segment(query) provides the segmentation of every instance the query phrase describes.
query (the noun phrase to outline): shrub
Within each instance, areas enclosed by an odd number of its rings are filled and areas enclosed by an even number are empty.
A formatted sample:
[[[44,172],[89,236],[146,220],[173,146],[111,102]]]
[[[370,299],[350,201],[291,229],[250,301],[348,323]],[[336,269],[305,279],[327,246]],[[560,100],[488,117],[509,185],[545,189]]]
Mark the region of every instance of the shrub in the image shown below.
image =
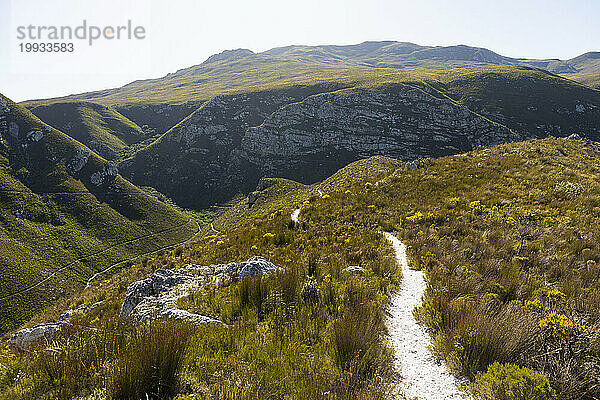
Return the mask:
[[[191,326],[170,321],[157,321],[135,327],[128,337],[124,351],[116,361],[109,376],[109,390],[110,398],[117,399],[134,399],[149,398],[156,399],[171,398],[179,392],[181,385],[179,377],[179,373],[183,364],[187,341],[193,330]]]
[[[259,316],[262,314],[264,303],[269,293],[269,288],[268,283],[259,276],[257,277],[246,277],[241,280],[239,285],[238,296],[239,305],[242,310],[248,308],[255,308]]]
[[[353,372],[364,378],[372,376],[387,364],[386,350],[383,344],[381,333],[385,331],[381,314],[375,308],[362,304],[355,308],[351,307],[342,315],[333,322],[333,343],[334,357],[340,369]]]
[[[501,364],[495,361],[488,369],[486,373],[482,373],[477,376],[473,391],[474,399],[483,400],[546,400],[557,399],[556,393],[550,386],[545,376],[537,373],[530,369],[512,364]]]

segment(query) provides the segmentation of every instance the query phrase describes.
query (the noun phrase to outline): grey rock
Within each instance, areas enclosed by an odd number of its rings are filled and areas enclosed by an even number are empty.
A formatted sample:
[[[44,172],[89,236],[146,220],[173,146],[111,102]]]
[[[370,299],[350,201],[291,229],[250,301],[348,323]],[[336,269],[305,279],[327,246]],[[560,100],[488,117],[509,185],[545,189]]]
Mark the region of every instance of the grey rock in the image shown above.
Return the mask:
[[[53,340],[57,333],[65,327],[65,323],[55,323],[53,324],[40,324],[33,327],[20,330],[12,334],[8,342],[18,350],[27,350],[31,345],[47,344]]]
[[[221,324],[221,321],[214,319],[210,317],[198,314],[193,313],[180,309],[173,308],[165,310],[162,314],[162,317],[169,319],[177,320],[181,320],[197,324]]]
[[[79,172],[86,165],[91,153],[90,151],[84,148],[78,148],[73,158],[69,162],[66,168],[69,174],[73,175]]]
[[[84,305],[79,307],[75,309],[70,309],[61,314],[59,318],[59,321],[64,321],[69,319],[75,315],[79,315],[85,313],[83,312],[87,311],[88,307]]]
[[[257,191],[253,191],[255,192],[251,192],[248,196],[248,199],[247,204],[248,202],[248,207],[250,207],[260,198],[261,194],[261,192]]]
[[[30,131],[26,136],[30,141],[37,142],[43,138],[43,133],[40,131]]]
[[[344,272],[354,274],[364,274],[365,272],[364,268],[363,268],[359,266],[349,266],[342,271]]]
[[[200,324],[209,323],[219,323],[215,319],[176,308],[177,300],[188,295],[193,291],[198,290],[226,286],[246,276],[268,276],[281,268],[260,257],[253,257],[246,262],[204,266],[189,264],[177,269],[167,270],[157,270],[148,278],[133,283],[129,286],[120,312],[122,316],[134,318],[141,321],[149,319],[160,318],[178,319]]]
[[[406,163],[406,168],[409,170],[417,170],[419,167],[416,161],[410,161]]]
[[[95,185],[99,186],[108,181],[115,178],[118,174],[118,169],[116,165],[111,161],[106,164],[101,171],[98,171],[90,175],[90,182]]]
[[[71,309],[67,310],[60,315],[59,320],[60,321],[65,321],[71,318],[76,315],[80,315],[85,313],[88,311],[92,310],[103,303],[103,301],[99,301],[90,305],[83,305],[74,309]]]
[[[240,278],[256,276],[267,276],[283,269],[277,266],[272,263],[261,257],[255,256],[250,259],[246,262],[240,263]]]

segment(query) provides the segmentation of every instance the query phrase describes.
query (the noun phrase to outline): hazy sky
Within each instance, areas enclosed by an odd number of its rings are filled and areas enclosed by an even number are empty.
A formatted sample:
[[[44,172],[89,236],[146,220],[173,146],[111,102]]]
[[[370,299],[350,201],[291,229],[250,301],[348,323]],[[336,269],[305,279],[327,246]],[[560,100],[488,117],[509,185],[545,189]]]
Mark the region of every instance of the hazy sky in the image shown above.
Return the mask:
[[[507,56],[533,58],[571,58],[587,51],[600,50],[600,0],[412,0],[295,0],[238,0],[0,0],[0,92],[17,101],[63,95],[120,86],[134,80],[157,77],[201,62],[210,55],[230,48],[247,48],[256,51],[292,44],[351,44],[369,40],[389,40],[408,41],[424,45],[447,45],[462,44],[484,47]],[[128,20],[145,28],[146,36],[144,40],[98,40],[91,47],[84,41],[75,40],[73,53],[21,53],[20,44],[28,41],[17,39],[17,26],[78,26],[85,19],[89,24],[101,27],[124,25]]]

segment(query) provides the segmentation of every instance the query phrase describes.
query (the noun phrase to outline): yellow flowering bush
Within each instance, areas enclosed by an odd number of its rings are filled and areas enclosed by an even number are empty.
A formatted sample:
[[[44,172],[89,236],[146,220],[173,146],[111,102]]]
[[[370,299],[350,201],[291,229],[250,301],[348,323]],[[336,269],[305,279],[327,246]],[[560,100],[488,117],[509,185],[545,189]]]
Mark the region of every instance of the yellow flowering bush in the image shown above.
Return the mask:
[[[585,331],[585,327],[581,325],[577,324],[570,320],[569,320],[567,316],[553,311],[544,318],[539,321],[539,325],[542,330],[549,330],[563,337],[568,337]]]
[[[472,201],[469,205],[470,209],[477,215],[478,215],[482,214],[485,210],[487,208],[478,200],[474,201]]]
[[[524,304],[524,308],[527,310],[532,311],[539,311],[543,309],[543,307],[542,303],[540,299],[536,297],[531,300],[525,300]]]
[[[423,221],[424,219],[424,214],[420,212],[416,212],[415,214],[406,218],[407,220],[408,221],[414,223],[419,223]]]

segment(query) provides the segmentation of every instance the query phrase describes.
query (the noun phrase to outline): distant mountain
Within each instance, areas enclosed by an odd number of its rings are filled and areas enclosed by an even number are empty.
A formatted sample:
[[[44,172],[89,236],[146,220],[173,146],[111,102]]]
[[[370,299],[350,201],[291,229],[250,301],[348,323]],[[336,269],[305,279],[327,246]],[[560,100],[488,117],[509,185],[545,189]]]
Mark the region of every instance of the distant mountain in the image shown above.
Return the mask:
[[[286,84],[303,84],[308,81],[324,83],[333,81],[338,82],[342,76],[351,80],[358,75],[374,77],[389,72],[378,70],[372,72],[363,69],[443,69],[506,65],[535,67],[557,74],[600,73],[600,52],[589,52],[569,60],[547,59],[538,60],[506,57],[487,49],[462,45],[452,46],[423,46],[405,42],[381,41],[377,42],[365,42],[354,45],[284,46],[258,53],[246,49],[228,50],[211,56],[202,63],[167,75],[161,78],[136,81],[119,88],[68,96],[59,98],[26,102],[27,106],[67,100],[90,101],[107,105],[174,104],[204,101],[215,95],[234,92],[243,88],[262,86],[280,86]]]
[[[153,187],[189,208],[199,209],[229,200],[238,193],[251,191],[260,177],[267,175],[284,177],[310,183],[323,178],[349,162],[372,155],[384,155],[407,160],[415,158],[455,154],[479,145],[486,146],[524,138],[569,135],[575,132],[590,139],[599,139],[600,93],[554,74],[581,73],[597,68],[597,53],[587,53],[571,60],[530,60],[505,57],[486,49],[464,46],[432,47],[400,42],[365,42],[348,46],[288,46],[257,53],[245,49],[229,50],[210,57],[202,63],[156,79],[135,81],[120,88],[24,103],[35,112],[48,111],[44,118],[51,121],[61,120],[55,115],[65,102],[92,102],[118,113],[140,128],[146,126],[157,134],[127,148],[119,165],[124,174],[136,184]]]
[[[600,93],[547,72],[527,67],[483,67],[445,71],[401,71],[343,88],[349,82],[263,90],[255,89],[242,93],[214,97],[152,144],[120,164],[124,174],[137,184],[152,186],[189,208],[201,208],[231,199],[236,193],[251,191],[261,176],[278,176],[311,183],[322,179],[350,162],[373,155],[381,155],[407,160],[456,154],[473,148],[528,138],[554,136],[567,136],[573,133],[596,140],[600,139]]]
[[[589,52],[574,58],[568,61],[576,70],[577,68],[577,73],[600,73],[600,52]]]
[[[186,240],[198,229],[189,218],[151,197],[121,177],[116,166],[102,158],[80,143],[43,122],[21,106],[0,95],[0,333],[15,327],[58,298],[81,289],[92,275],[118,262]]]
[[[547,59],[541,60],[513,58],[500,55],[488,49],[462,45],[450,46],[422,46],[405,42],[391,42],[365,42],[357,45],[341,46],[290,46],[272,49],[262,53],[286,58],[332,64],[351,64],[382,68],[446,69],[463,67],[507,65],[529,66],[547,70],[553,73],[579,73],[600,72],[600,66],[597,61],[600,57],[600,52],[591,52],[569,60]]]

